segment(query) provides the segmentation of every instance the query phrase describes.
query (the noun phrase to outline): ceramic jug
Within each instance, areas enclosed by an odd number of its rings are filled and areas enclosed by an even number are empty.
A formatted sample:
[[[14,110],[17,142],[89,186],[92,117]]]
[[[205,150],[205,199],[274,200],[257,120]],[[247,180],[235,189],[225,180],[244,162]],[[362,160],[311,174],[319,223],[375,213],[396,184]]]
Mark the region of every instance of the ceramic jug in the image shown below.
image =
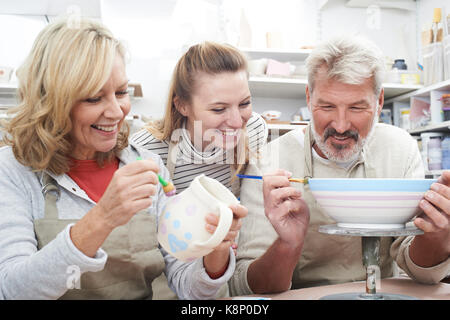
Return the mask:
[[[238,204],[239,202],[230,190],[219,182],[202,174],[198,176],[193,180],[188,188],[179,194],[170,198],[163,209],[158,224],[158,240],[162,247],[173,256],[182,261],[191,261],[197,258],[205,256],[221,243],[230,229],[233,218],[233,214],[228,205]],[[205,217],[210,213],[216,214],[219,218],[218,226],[213,234],[209,233],[205,227],[206,222]]]

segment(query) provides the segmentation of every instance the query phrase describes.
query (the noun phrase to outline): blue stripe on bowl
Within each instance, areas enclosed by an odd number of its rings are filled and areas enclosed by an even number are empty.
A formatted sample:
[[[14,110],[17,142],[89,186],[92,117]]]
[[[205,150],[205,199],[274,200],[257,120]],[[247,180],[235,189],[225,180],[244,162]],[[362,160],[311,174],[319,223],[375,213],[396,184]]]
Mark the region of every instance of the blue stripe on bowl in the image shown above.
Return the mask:
[[[358,179],[335,179],[315,178],[311,178],[307,180],[312,191],[389,191],[412,192],[424,192],[430,188],[431,184],[437,181],[436,179]]]

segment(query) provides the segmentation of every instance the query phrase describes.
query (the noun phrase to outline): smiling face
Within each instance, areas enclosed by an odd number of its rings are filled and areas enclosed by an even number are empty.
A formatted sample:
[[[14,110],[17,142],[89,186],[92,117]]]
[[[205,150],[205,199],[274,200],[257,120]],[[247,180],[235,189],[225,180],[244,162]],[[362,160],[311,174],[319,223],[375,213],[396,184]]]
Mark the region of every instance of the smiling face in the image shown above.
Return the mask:
[[[100,91],[92,97],[90,97],[76,103],[71,110],[71,118],[73,126],[70,134],[74,147],[71,157],[82,160],[94,159],[96,152],[107,152],[113,149],[116,145],[118,134],[125,118],[129,112],[131,107],[130,100],[127,92],[128,88],[128,81],[125,70],[125,65],[122,57],[118,53],[115,59],[110,77]]]
[[[241,132],[252,115],[251,98],[246,71],[240,71],[236,72],[224,72],[217,74],[208,74],[200,71],[196,76],[195,92],[192,94],[191,103],[180,103],[178,109],[187,119],[186,127],[190,134],[192,142],[196,148],[204,150],[212,141],[213,146],[228,150],[234,148],[239,140]]]
[[[346,84],[333,79],[329,79],[326,75],[326,71],[323,66],[316,74],[314,85],[314,91],[311,93],[307,87],[307,102],[312,115],[312,131],[316,142],[314,148],[320,156],[338,162],[345,162],[353,160],[359,155],[367,139],[373,132],[375,125],[378,121],[378,117],[382,107],[377,108],[377,105],[382,106],[384,93],[382,89],[378,98],[373,92],[373,79],[366,79],[360,84]]]

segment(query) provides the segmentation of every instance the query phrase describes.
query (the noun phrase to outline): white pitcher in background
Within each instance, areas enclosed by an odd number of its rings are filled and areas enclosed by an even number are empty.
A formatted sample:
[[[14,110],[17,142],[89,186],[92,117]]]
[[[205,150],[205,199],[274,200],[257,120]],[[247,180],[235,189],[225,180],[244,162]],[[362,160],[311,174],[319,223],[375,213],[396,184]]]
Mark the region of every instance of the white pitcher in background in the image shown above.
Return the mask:
[[[233,213],[229,207],[230,205],[239,203],[235,196],[226,187],[216,180],[208,177],[203,174],[198,176],[193,180],[188,188],[179,194],[170,198],[165,206],[161,215],[159,218],[157,239],[163,248],[173,256],[182,261],[191,261],[208,254],[223,241],[231,226],[233,218]],[[213,234],[209,233],[205,227],[206,222],[205,218],[210,213],[217,214],[219,218],[218,226]]]

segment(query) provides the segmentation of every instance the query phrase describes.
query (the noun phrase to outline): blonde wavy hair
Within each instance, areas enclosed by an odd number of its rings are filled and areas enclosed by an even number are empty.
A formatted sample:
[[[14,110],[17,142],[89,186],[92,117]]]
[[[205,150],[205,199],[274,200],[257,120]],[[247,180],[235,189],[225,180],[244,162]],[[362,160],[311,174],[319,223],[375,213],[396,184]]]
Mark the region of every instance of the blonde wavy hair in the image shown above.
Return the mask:
[[[81,18],[75,26],[67,19],[62,19],[47,26],[39,33],[26,60],[17,71],[19,82],[18,96],[19,102],[18,106],[12,110],[13,118],[5,124],[6,135],[4,137],[5,144],[10,145],[17,160],[34,171],[47,170],[58,175],[70,171],[70,155],[75,146],[69,136],[72,126],[70,113],[73,106],[79,101],[93,96],[99,92],[110,76],[116,53],[125,59],[126,50],[105,26],[94,20]],[[109,160],[128,145],[129,128],[125,120],[115,146],[112,150],[106,153],[97,152],[96,159],[100,165]]]
[[[201,72],[209,74],[218,74],[224,72],[234,72],[243,71],[247,72],[247,59],[245,55],[233,46],[227,44],[223,44],[207,41],[202,43],[191,46],[188,50],[179,60],[176,65],[171,79],[164,117],[159,120],[149,122],[145,128],[156,138],[160,140],[172,140],[172,133],[177,129],[181,128],[185,118],[179,111],[174,103],[176,99],[183,103],[191,104],[192,100],[192,95],[195,91],[196,85],[196,77]],[[247,132],[244,127],[243,134],[238,144],[234,149],[236,162],[232,165],[238,173],[248,163],[249,157],[248,139]]]

